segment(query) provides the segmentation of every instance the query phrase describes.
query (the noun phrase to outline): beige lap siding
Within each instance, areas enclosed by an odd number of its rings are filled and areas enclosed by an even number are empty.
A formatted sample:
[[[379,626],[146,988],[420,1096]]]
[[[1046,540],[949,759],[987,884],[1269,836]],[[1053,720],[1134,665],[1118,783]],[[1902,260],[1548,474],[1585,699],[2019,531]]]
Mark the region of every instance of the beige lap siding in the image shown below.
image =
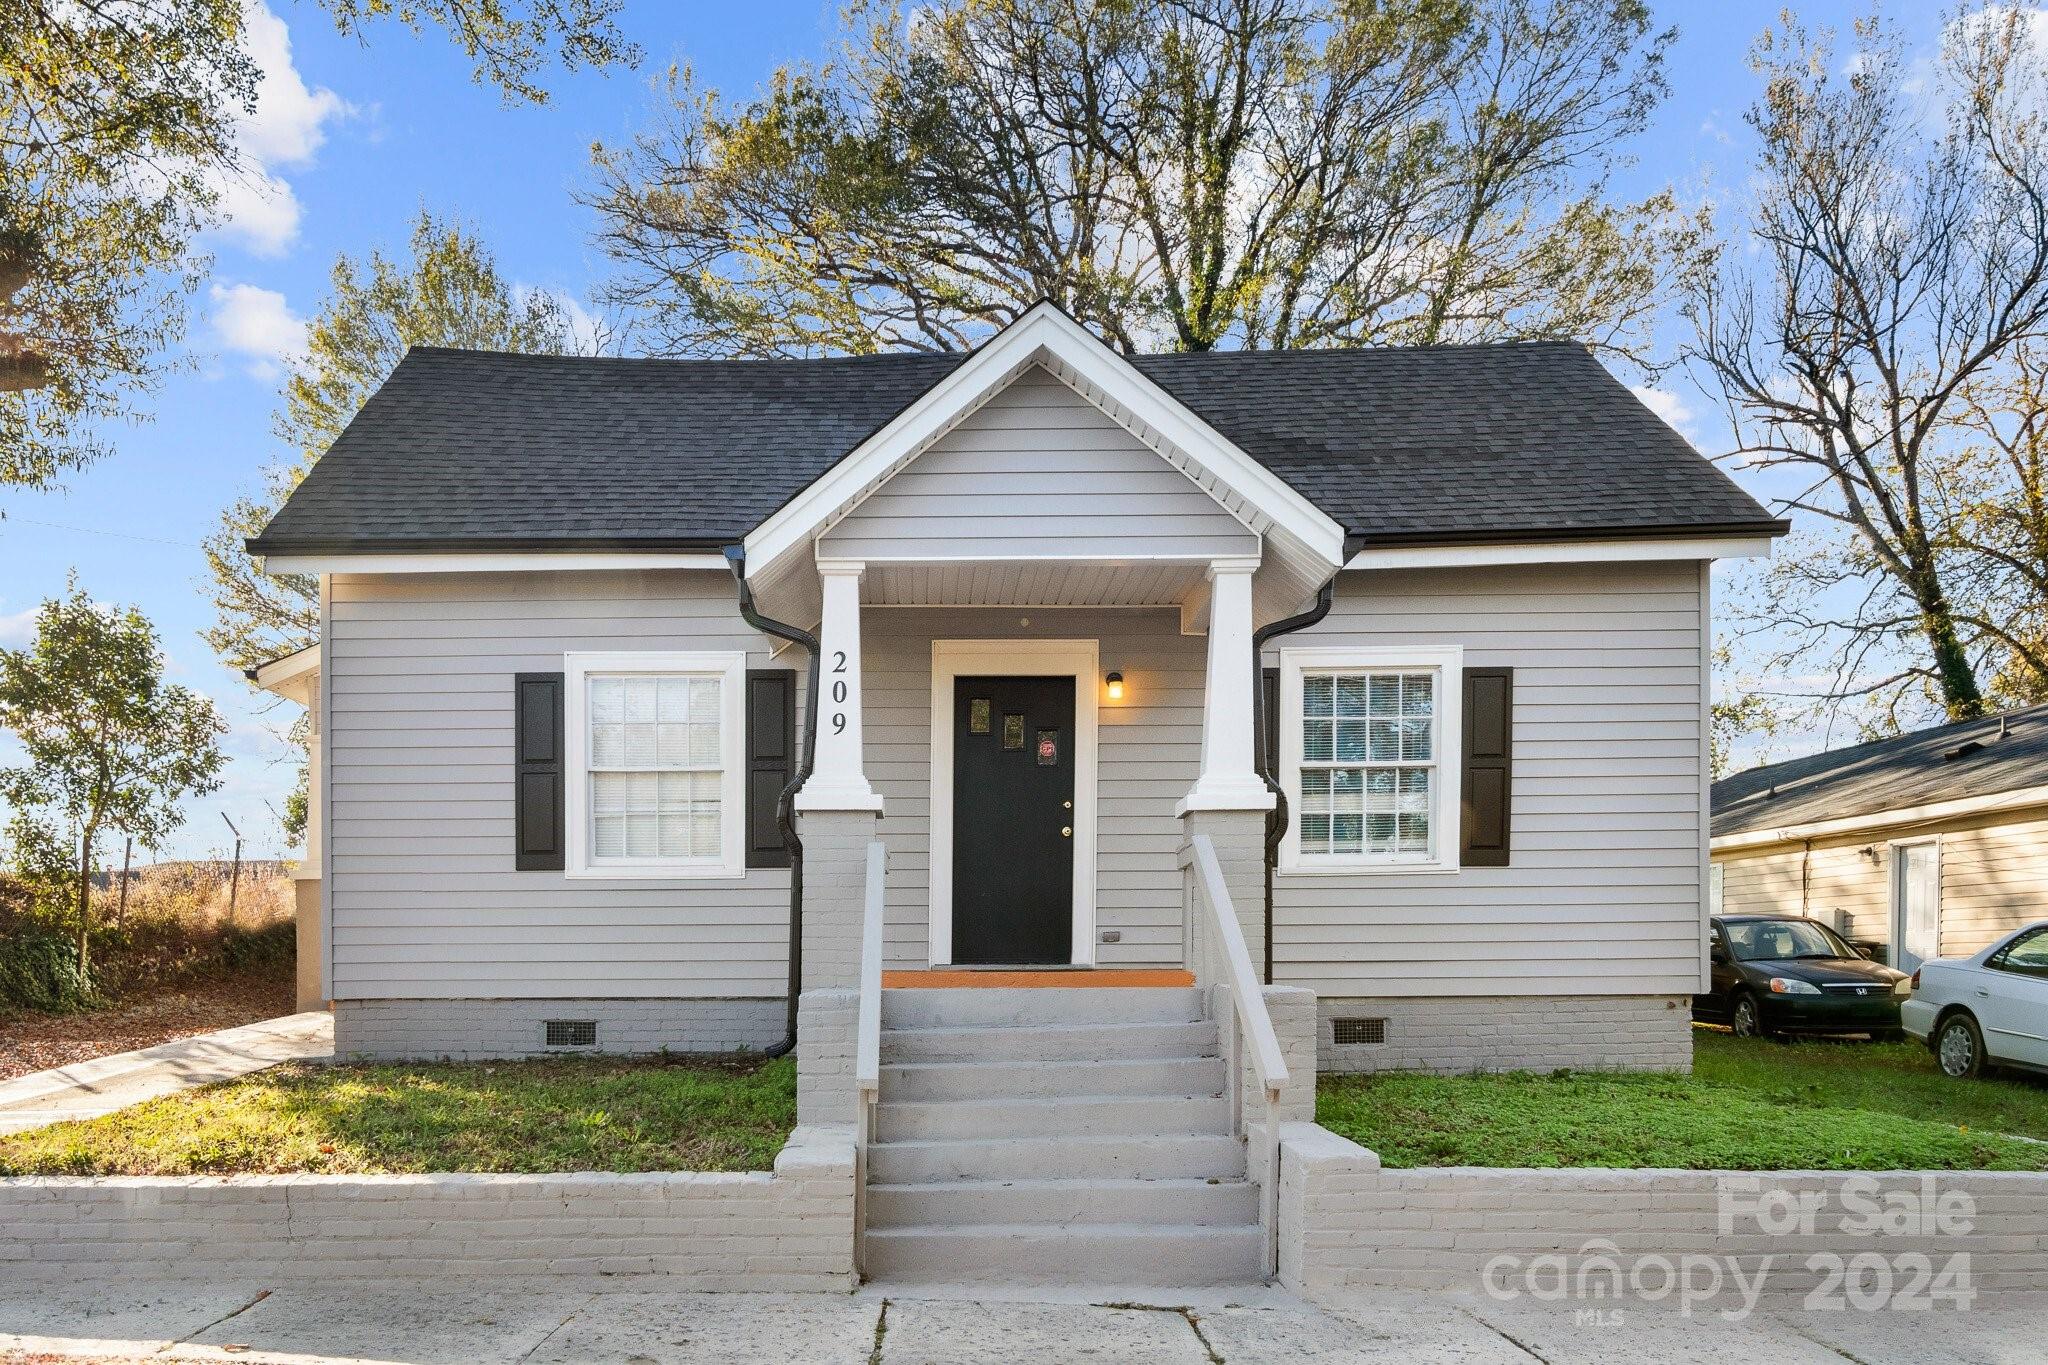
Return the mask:
[[[1206,638],[1181,634],[1176,609],[1010,608],[904,608],[869,608],[863,615],[864,715],[867,777],[886,802],[879,834],[888,846],[888,966],[919,967],[929,962],[927,901],[930,837],[932,643],[937,638],[1100,639],[1100,670],[1124,673],[1125,700],[1098,702],[1097,931],[1116,931],[1121,941],[1095,948],[1100,965],[1180,965],[1182,950],[1181,876],[1177,859],[1182,830],[1172,811],[1199,774]],[[1100,694],[1099,677],[1084,684]]]
[[[1722,854],[1724,913],[1803,913],[1834,925],[1851,938],[1889,944],[1892,938],[1892,841],[1937,837],[1940,847],[1941,897],[1941,954],[1952,957],[1970,956],[2000,935],[2048,916],[2048,813],[2030,810],[1833,836],[1804,845],[1796,843]]]
[[[559,670],[566,651],[747,651],[749,667],[771,667],[767,641],[739,619],[731,576],[719,571],[670,571],[333,577],[324,663],[333,712],[324,751],[331,782],[325,884],[332,924],[333,995],[338,999],[500,997],[780,997],[786,988],[788,872],[760,869],[724,880],[590,880],[514,870],[513,674]]]
[[[1444,873],[1280,874],[1276,879],[1275,979],[1331,997],[1479,996],[1586,994],[1675,996],[1698,990],[1702,957],[1704,822],[1703,638],[1707,623],[1701,564],[1679,562],[1344,573],[1329,618],[1281,644],[1401,648],[1463,646],[1465,667],[1511,666],[1514,674],[1511,866]],[[1457,762],[1457,737],[1445,736],[1445,762]],[[1440,836],[1456,840],[1455,816]]]

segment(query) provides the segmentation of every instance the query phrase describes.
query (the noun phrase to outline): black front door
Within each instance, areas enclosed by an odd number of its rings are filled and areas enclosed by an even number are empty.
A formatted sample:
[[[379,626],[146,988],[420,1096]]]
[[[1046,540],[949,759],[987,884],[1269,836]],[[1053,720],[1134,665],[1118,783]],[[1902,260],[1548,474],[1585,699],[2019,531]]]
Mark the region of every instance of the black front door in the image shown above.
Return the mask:
[[[953,962],[964,964],[1067,964],[1072,962],[1075,683],[1072,677],[959,677],[955,681],[953,807]]]

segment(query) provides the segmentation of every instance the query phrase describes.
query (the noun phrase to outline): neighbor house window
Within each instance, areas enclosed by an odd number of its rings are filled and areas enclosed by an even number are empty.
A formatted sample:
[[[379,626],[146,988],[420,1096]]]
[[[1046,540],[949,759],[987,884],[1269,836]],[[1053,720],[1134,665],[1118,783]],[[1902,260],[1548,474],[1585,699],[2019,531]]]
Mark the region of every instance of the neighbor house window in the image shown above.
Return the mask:
[[[566,670],[570,831],[568,873],[595,876],[736,876],[744,874],[744,767],[741,759],[744,657],[736,653],[569,654]]]
[[[1283,849],[1283,865],[1296,870],[1455,866],[1457,855],[1457,718],[1461,671],[1458,651],[1398,651],[1374,653],[1311,649],[1282,652],[1281,758],[1292,815]]]

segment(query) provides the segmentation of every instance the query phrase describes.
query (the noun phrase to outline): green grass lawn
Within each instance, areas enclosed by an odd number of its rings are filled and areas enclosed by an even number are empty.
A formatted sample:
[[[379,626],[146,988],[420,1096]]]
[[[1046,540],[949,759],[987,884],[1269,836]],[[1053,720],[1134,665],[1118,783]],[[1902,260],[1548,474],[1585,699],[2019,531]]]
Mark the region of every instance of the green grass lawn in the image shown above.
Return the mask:
[[[769,1169],[795,1123],[794,1061],[726,1065],[697,1061],[566,1059],[482,1064],[281,1066],[235,1081],[132,1107],[101,1119],[55,1125],[0,1139],[0,1175],[646,1171],[660,1170],[741,1171]]]
[[[2048,1139],[2048,1082],[2027,1076],[1957,1082],[1941,1075],[1920,1043],[1740,1041],[1721,1031],[1696,1029],[1694,1074],[1584,1072],[1454,1076],[1325,1077],[1318,1089],[1318,1121],[1378,1152],[1386,1166],[1472,1165],[1522,1167],[1594,1166],[1712,1169],[1945,1169],[2048,1170],[2048,1145],[2019,1139]]]

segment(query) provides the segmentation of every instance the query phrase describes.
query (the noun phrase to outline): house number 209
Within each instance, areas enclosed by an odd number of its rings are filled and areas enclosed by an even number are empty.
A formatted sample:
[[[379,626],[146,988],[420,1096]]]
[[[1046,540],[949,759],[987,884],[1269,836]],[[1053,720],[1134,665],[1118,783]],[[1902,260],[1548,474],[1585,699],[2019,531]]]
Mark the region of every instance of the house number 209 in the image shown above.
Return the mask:
[[[835,676],[831,689],[832,702],[836,705],[843,705],[848,695],[848,685],[844,676]],[[835,675],[845,675],[847,671],[847,657],[845,651],[834,651],[834,661],[832,671]],[[831,714],[831,723],[835,734],[843,733],[848,719],[842,709]]]

